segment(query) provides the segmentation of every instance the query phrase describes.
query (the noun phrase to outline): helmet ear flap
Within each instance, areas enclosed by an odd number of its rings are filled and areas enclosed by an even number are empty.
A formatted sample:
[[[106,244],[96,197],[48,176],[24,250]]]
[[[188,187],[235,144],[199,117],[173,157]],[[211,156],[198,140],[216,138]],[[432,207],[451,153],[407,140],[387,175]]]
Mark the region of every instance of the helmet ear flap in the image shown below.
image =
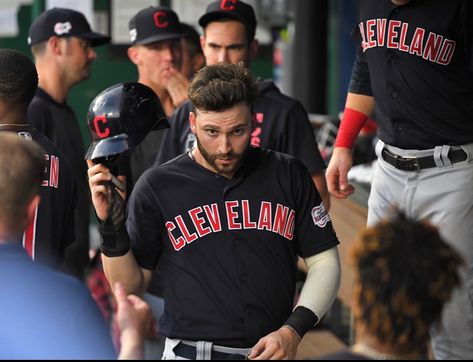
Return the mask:
[[[101,159],[114,156],[129,150],[138,145],[150,131],[161,129],[169,127],[163,108],[157,96],[152,89],[140,83],[133,82],[119,83],[104,90],[91,102],[87,116],[88,126],[92,142],[86,154],[86,159]]]

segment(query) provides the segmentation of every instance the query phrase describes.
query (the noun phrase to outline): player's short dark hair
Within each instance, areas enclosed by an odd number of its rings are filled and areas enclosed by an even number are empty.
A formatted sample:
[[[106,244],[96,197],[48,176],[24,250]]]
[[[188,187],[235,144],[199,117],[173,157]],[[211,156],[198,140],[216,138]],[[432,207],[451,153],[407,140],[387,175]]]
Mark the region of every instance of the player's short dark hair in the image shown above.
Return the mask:
[[[373,227],[365,229],[360,235],[352,251],[356,272],[355,295],[356,304],[354,312],[355,316],[368,333],[377,337],[380,342],[392,345],[400,353],[410,353],[426,347],[429,337],[429,329],[440,321],[444,304],[451,299],[453,290],[461,283],[458,269],[463,262],[461,257],[440,236],[437,229],[427,222],[408,219],[404,214],[398,213],[394,219],[381,222]]]
[[[191,57],[193,57],[199,54],[203,55],[203,53],[200,42],[200,35],[196,29],[192,26],[186,23],[181,22],[180,25],[183,39],[186,41],[189,52]]]
[[[251,107],[254,98],[256,94],[256,86],[248,70],[241,61],[239,64],[219,64],[208,66],[198,71],[191,82],[189,89],[189,98],[192,104],[194,113],[196,109],[207,111],[221,111],[226,110],[242,102],[246,102]]]
[[[27,205],[31,198],[38,193],[44,174],[45,161],[44,152],[40,146],[34,141],[20,138],[16,133],[10,132],[0,132],[0,221],[12,231],[22,219]]]
[[[35,65],[25,54],[19,51],[11,49],[0,49],[0,99],[6,103],[17,105],[18,104],[24,104],[26,107],[31,101],[37,88],[38,82],[38,76]]]

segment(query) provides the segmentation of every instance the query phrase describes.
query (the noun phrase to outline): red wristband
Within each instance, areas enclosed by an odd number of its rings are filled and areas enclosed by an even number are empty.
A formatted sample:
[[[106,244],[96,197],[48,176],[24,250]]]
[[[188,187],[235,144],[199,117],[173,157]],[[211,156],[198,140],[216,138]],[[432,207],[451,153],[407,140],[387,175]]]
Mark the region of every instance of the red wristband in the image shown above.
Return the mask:
[[[368,118],[368,116],[358,111],[349,108],[345,108],[335,143],[335,147],[352,148],[354,144],[358,134],[360,130]]]

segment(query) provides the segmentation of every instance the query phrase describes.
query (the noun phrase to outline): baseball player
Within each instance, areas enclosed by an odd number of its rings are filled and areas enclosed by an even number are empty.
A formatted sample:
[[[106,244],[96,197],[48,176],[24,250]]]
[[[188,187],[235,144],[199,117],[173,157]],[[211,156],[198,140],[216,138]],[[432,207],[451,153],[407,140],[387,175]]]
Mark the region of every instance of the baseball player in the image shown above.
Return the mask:
[[[417,1],[360,0],[358,24],[354,29],[359,45],[344,114],[333,155],[327,171],[327,182],[330,192],[338,198],[345,198],[355,190],[347,181],[347,173],[352,164],[352,146],[359,129],[377,106],[374,113],[379,126],[378,135],[380,140],[375,150],[379,160],[372,185],[368,206],[368,224],[372,225],[384,217],[393,205],[399,206],[409,217],[430,219],[439,229],[442,235],[466,259],[467,267],[463,272],[463,289],[454,295],[444,314],[442,330],[432,335],[434,356],[439,359],[473,359],[473,249],[470,244],[473,239],[473,165],[473,128],[471,124],[473,117],[473,7],[472,1],[456,0],[447,3],[439,0]]]
[[[158,96],[167,115],[171,115],[177,107],[187,100],[188,79],[179,71],[182,65],[183,55],[181,43],[182,34],[179,19],[176,13],[167,7],[148,7],[139,11],[129,22],[130,40],[130,46],[128,50],[128,56],[132,63],[136,65],[138,73],[138,82],[150,87]],[[151,132],[140,145],[133,149],[130,156],[131,186],[135,184],[142,173],[152,165],[156,157],[162,137],[162,132]]]
[[[23,246],[33,259],[56,269],[69,269],[64,264],[65,248],[74,241],[74,211],[76,200],[75,185],[70,164],[60,151],[43,135],[27,123],[27,108],[29,103],[34,95],[38,81],[38,76],[34,65],[24,53],[9,49],[0,49],[0,131],[14,132],[24,139],[33,140],[40,144],[45,152],[45,158],[46,164],[40,191],[41,201],[37,209],[33,220],[26,230],[23,236]]]
[[[328,211],[330,207],[330,197],[326,187],[324,171],[326,167],[315,142],[314,133],[308,119],[307,113],[299,102],[282,94],[273,82],[260,80],[258,84],[259,96],[255,99],[254,106],[253,130],[251,137],[251,145],[270,149],[289,154],[301,160],[308,169]],[[222,1],[218,0],[208,5],[206,12],[199,20],[199,24],[203,27],[204,33],[201,42],[207,65],[211,65],[221,62],[236,64],[242,60],[249,68],[251,59],[255,57],[258,49],[258,42],[255,38],[255,34],[257,23],[254,9],[249,5],[241,1]],[[191,149],[195,143],[195,138],[189,127],[189,114],[192,106],[188,103],[180,107],[175,113],[170,121],[171,129],[165,132],[157,159],[155,164],[161,164]]]
[[[52,8],[39,15],[30,26],[28,40],[39,75],[39,85],[28,110],[28,122],[53,142],[66,156],[72,167],[74,177],[77,187],[77,205],[75,213],[75,242],[67,249],[66,258],[73,274],[82,279],[86,267],[89,261],[89,250],[90,196],[87,185],[86,174],[86,166],[83,156],[85,151],[82,136],[76,116],[67,103],[67,96],[73,86],[90,77],[91,65],[97,56],[93,48],[108,42],[111,38],[92,31],[85,17],[82,13],[73,10],[60,8]]]
[[[165,312],[160,322],[160,333],[167,337],[164,358],[214,359],[237,358],[264,359],[293,358],[300,339],[324,314],[335,297],[339,284],[340,268],[337,249],[338,242],[329,217],[308,172],[301,162],[291,156],[250,146],[251,132],[251,104],[255,89],[248,71],[242,65],[221,64],[207,67],[197,73],[190,85],[189,95],[193,108],[190,118],[192,132],[196,135],[197,145],[189,152],[144,173],[133,190],[128,204],[127,233],[120,224],[120,218],[113,212],[107,216],[110,193],[108,186],[110,175],[106,166],[89,164],[89,181],[103,239],[104,267],[110,283],[121,281],[130,293],[142,293],[146,290],[153,270],[159,265],[164,283]],[[309,272],[297,306],[293,311],[296,254],[305,259]]]

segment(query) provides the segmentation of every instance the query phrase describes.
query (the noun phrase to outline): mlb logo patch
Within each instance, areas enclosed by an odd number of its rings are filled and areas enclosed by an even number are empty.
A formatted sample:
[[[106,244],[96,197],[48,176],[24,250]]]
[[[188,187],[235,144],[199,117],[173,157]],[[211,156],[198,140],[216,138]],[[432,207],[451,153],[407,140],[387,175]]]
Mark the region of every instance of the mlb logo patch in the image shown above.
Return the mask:
[[[313,208],[311,213],[314,224],[320,228],[324,228],[330,220],[330,217],[327,212],[322,202],[320,205]]]
[[[68,34],[72,28],[72,26],[70,22],[61,23],[59,22],[54,25],[54,31],[56,35],[59,35]]]

